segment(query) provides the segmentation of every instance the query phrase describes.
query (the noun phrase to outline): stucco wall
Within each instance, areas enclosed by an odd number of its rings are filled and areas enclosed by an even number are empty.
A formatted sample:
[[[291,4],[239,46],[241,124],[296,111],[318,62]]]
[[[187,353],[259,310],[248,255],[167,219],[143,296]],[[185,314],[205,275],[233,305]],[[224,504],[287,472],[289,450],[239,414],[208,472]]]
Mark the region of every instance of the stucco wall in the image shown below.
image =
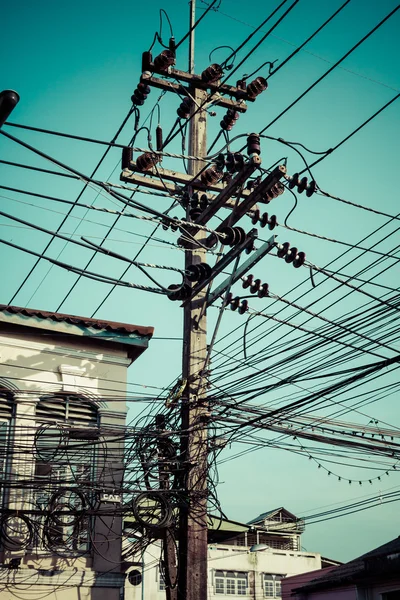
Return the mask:
[[[248,548],[244,547],[220,545],[213,544],[209,546],[208,557],[208,595],[209,599],[229,600],[232,595],[215,594],[214,576],[216,570],[238,571],[249,573],[249,587],[247,596],[253,600],[264,600],[263,585],[263,573],[272,574],[293,575],[321,568],[321,559],[320,554],[304,552],[294,552],[273,550],[253,552],[249,552]],[[165,592],[159,590],[159,575],[157,563],[160,557],[160,546],[154,543],[144,554],[144,599],[149,600],[162,600],[165,596]],[[127,582],[125,592],[125,600],[140,600],[142,596],[142,585],[132,586]]]
[[[132,362],[121,344],[112,344],[99,340],[75,336],[66,337],[55,333],[20,327],[16,329],[9,325],[0,323],[0,387],[12,392],[16,406],[16,412],[12,427],[13,444],[24,448],[24,457],[13,456],[9,468],[15,481],[32,479],[35,461],[33,443],[36,426],[35,412],[37,403],[42,395],[62,393],[79,395],[97,406],[100,418],[100,426],[119,429],[125,426],[126,407],[125,400],[127,368]],[[113,533],[113,541],[105,540],[100,554],[93,553],[79,558],[61,558],[44,550],[34,554],[26,550],[0,552],[0,562],[7,566],[12,558],[22,558],[18,570],[3,569],[0,580],[0,597],[5,600],[20,598],[36,600],[45,597],[58,600],[118,600],[124,583],[124,577],[120,572],[122,522],[114,518],[111,526]],[[20,492],[18,488],[9,492],[8,507],[24,510],[29,492]],[[123,440],[106,447],[112,460],[111,470],[121,467]],[[33,447],[29,453],[29,443]]]

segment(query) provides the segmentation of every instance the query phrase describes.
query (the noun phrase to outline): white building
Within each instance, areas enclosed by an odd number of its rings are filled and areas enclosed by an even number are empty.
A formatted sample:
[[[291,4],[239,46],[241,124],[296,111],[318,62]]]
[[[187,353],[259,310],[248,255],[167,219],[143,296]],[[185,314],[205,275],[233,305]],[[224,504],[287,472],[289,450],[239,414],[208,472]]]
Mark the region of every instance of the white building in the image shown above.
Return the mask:
[[[0,305],[0,596],[2,600],[28,599],[87,600],[118,600],[123,592],[125,578],[121,556],[122,536],[122,515],[117,511],[118,504],[109,503],[110,495],[121,487],[126,413],[126,385],[127,369],[147,347],[153,328],[18,308]]]
[[[208,564],[208,599],[222,600],[238,596],[255,600],[267,598],[281,598],[281,580],[286,577],[339,564],[338,562],[322,559],[319,553],[301,552],[301,534],[304,530],[304,522],[296,518],[292,513],[281,507],[263,514],[247,524],[211,518],[209,533]],[[142,565],[138,563],[130,568],[138,577],[131,576],[126,583],[125,600],[162,600],[165,596],[165,585],[160,568],[161,544],[153,543],[144,552]],[[128,518],[124,524],[129,529]]]

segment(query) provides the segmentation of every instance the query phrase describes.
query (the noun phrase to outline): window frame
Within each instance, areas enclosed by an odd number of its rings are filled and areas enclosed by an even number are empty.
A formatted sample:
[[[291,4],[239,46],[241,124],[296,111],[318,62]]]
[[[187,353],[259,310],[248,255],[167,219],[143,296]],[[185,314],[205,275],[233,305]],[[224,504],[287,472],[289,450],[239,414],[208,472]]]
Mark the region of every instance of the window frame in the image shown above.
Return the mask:
[[[45,484],[45,491],[39,488],[34,492],[33,502],[36,507],[45,512],[55,494],[63,489],[73,498],[76,489],[75,499],[79,508],[79,492],[87,493],[81,488],[83,482],[95,482],[98,474],[98,452],[96,443],[88,450],[85,444],[99,438],[100,417],[97,405],[82,395],[56,393],[43,395],[37,404],[35,418],[37,432],[53,426],[60,429],[60,450],[57,454],[46,456],[46,441],[44,439],[42,457],[34,447],[35,460],[34,480],[40,487],[40,480]],[[63,517],[46,526],[51,537],[47,545],[43,540],[47,516],[38,516],[38,534],[35,546],[42,552],[49,551],[48,544],[52,547],[51,552],[75,556],[90,554],[92,533],[94,529],[94,517],[83,517],[75,523],[67,520],[63,524]],[[59,402],[60,406],[51,410],[51,402]],[[85,409],[79,419],[79,407],[80,402]],[[46,401],[50,406],[49,415],[45,414]]]
[[[248,573],[244,571],[222,570],[214,570],[213,576],[214,592],[215,595],[238,596],[242,597],[248,595],[249,582]]]
[[[284,574],[264,573],[262,575],[262,579],[263,597],[267,598],[278,599],[278,600],[282,598],[281,583],[285,576]],[[272,591],[272,595],[266,593],[267,589],[267,584],[273,588],[269,591]]]
[[[0,469],[0,478],[2,475],[5,481],[11,476],[12,466],[12,454],[7,451],[11,449],[14,437],[13,425],[15,420],[16,405],[13,393],[5,388],[0,388],[0,423],[5,423],[4,448],[4,457],[0,456],[3,465],[2,472]],[[0,481],[0,500],[1,504],[4,508],[8,506],[10,498],[10,486],[4,485],[3,486]],[[0,446],[0,453],[1,451],[1,444]]]

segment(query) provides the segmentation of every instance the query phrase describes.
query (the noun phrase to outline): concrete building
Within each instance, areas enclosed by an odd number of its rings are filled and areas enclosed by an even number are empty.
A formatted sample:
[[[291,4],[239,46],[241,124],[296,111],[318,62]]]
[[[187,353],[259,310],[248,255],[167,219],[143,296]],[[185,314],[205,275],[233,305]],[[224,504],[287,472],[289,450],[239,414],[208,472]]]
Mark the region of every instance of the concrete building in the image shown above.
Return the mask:
[[[0,493],[1,507],[0,538],[0,595],[3,600],[50,598],[60,600],[118,600],[123,592],[125,576],[122,570],[122,516],[118,511],[118,496],[123,476],[123,455],[125,439],[127,369],[147,347],[153,332],[153,328],[0,305]]]
[[[313,573],[309,573],[304,576],[290,577],[283,582],[282,589],[283,600],[400,600],[400,539],[399,537],[345,564]]]
[[[319,553],[301,552],[301,534],[304,530],[304,522],[281,506],[263,514],[246,524],[210,517],[208,559],[208,598],[222,600],[237,596],[258,600],[269,598],[281,599],[281,583],[286,577],[320,569],[326,566],[339,563],[322,559]],[[137,575],[126,582],[125,600],[162,600],[165,596],[165,583],[160,569],[161,543],[156,542],[150,545],[143,554],[143,565],[139,566],[141,557],[136,557],[138,563],[130,569]],[[128,534],[129,518],[125,523]]]

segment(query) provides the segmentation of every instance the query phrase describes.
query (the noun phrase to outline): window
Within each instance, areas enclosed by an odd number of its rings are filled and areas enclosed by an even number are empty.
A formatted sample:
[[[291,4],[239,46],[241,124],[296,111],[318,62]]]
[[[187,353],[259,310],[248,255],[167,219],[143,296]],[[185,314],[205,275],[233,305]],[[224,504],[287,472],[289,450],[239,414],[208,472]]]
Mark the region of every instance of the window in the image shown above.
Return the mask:
[[[276,574],[263,574],[264,584],[264,596],[267,598],[281,598],[281,579],[285,576]]]
[[[13,397],[11,393],[4,390],[0,390],[0,498],[1,506],[5,506],[7,499],[7,487],[5,484],[8,478],[8,467],[10,455],[10,427],[14,409]]]
[[[215,593],[218,594],[243,596],[247,595],[248,579],[246,572],[222,571],[215,571],[214,583]]]
[[[35,508],[44,513],[39,519],[39,527],[37,543],[39,547],[52,551],[81,553],[87,551],[89,547],[91,520],[86,516],[86,510],[92,503],[92,485],[96,475],[96,464],[99,433],[97,407],[81,398],[74,396],[52,396],[42,398],[36,408],[36,421],[37,427],[34,440],[35,454],[35,488],[34,498]]]
[[[1,388],[0,393],[0,506],[4,508],[9,506],[10,485],[8,482],[11,476],[10,461],[12,458],[12,446],[10,438],[11,434],[11,422],[14,415],[14,408],[13,397],[11,393]],[[0,529],[0,548],[19,549],[24,540],[30,538],[26,531],[26,525],[19,519],[15,520],[13,516],[7,516],[3,511],[1,514],[2,521]]]

